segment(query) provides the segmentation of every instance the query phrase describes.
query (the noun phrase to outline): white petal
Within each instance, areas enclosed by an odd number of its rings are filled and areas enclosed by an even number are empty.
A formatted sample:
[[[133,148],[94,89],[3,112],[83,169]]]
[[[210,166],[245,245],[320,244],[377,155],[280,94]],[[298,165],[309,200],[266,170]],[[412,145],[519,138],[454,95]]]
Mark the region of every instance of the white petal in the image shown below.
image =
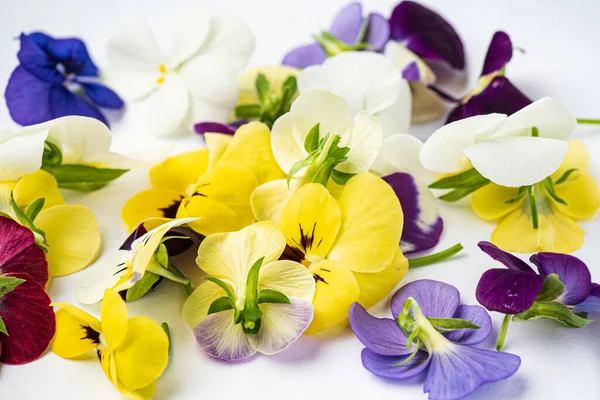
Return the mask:
[[[420,140],[413,136],[405,134],[396,134],[384,139],[381,149],[376,160],[370,170],[381,177],[397,172],[410,173],[417,181],[421,181],[427,184],[432,182],[435,177],[435,175],[423,167],[420,161],[419,156],[423,144]]]
[[[306,158],[307,154],[304,148],[304,141],[299,142],[298,138],[306,137],[306,135],[312,126],[307,129],[311,122],[307,122],[307,119],[301,114],[293,112],[288,112],[276,120],[271,131],[271,144],[274,157],[280,167],[285,173],[289,172],[295,163]]]
[[[227,60],[231,67],[239,71],[246,65],[254,50],[255,46],[255,39],[253,33],[246,24],[236,18],[225,16],[215,16],[211,18],[210,31],[200,51],[200,54],[216,56]]]
[[[198,52],[206,40],[210,30],[211,24],[211,20],[210,16],[203,6],[194,5],[183,9],[177,20],[177,30],[173,39],[173,44],[169,55],[167,64],[168,68],[175,68]]]
[[[367,172],[377,157],[380,150],[383,138],[381,123],[373,116],[366,111],[361,111],[354,119],[354,126],[348,143],[346,145],[351,148],[347,155],[347,160],[339,164],[336,168],[336,170],[347,173],[354,173]]]
[[[226,292],[216,284],[212,282],[206,281],[198,286],[186,301],[183,310],[183,317],[188,326],[192,328],[208,316],[208,311],[212,303],[220,297],[226,296]],[[231,282],[225,282],[229,284]]]
[[[14,181],[27,174],[37,171],[41,166],[44,147],[44,143],[48,134],[48,128],[36,127],[37,128],[21,129],[20,128],[7,130],[0,133],[0,181]]]
[[[270,263],[261,268],[259,279],[259,289],[269,289],[278,291],[289,297],[293,297],[304,300],[309,303],[312,303],[316,288],[315,281],[310,271],[303,265],[293,261],[285,260],[279,260]]]
[[[259,331],[256,335],[249,335],[248,339],[253,348],[264,354],[271,355],[279,352],[287,348],[299,338],[309,325],[312,320],[314,311],[312,304],[310,302],[294,298],[290,298],[292,304],[272,304],[268,303],[259,305],[259,308],[263,314],[261,318],[261,327]]]
[[[189,108],[189,94],[181,78],[176,73],[170,73],[158,90],[151,94],[146,101],[146,121],[147,129],[157,136],[168,137],[180,134],[181,125],[188,114]]]
[[[473,165],[482,175],[498,185],[509,187],[518,187],[538,183],[556,171],[560,165],[566,153],[568,145],[566,141],[536,137],[508,137],[495,139],[478,143],[464,150],[464,154],[469,158]]]
[[[127,269],[124,263],[129,254],[129,251],[120,250],[106,261],[98,263],[84,272],[78,281],[75,290],[75,299],[82,304],[93,304],[101,301],[105,290],[112,287],[127,273]]]
[[[420,82],[426,85],[430,85],[436,82],[436,77],[434,73],[423,60],[400,43],[391,40],[386,43],[384,51],[385,56],[401,71],[411,63],[416,62],[420,73]]]
[[[409,132],[412,116],[412,106],[411,89],[409,83],[406,81],[402,81],[401,88],[396,103],[389,107],[373,115],[378,118],[382,126],[384,138],[396,133],[405,133]]]
[[[480,135],[484,135],[507,118],[505,114],[490,114],[488,115],[476,116],[453,122],[444,126],[433,133],[429,139],[424,143],[420,155],[420,160],[423,166],[431,171],[443,173],[451,173],[460,171],[466,167],[468,167],[468,163],[465,159],[462,151],[475,143]]]
[[[427,86],[420,82],[411,82],[410,84],[412,95],[412,123],[423,123],[439,119],[446,113],[446,107],[444,102],[439,95],[428,88]]]

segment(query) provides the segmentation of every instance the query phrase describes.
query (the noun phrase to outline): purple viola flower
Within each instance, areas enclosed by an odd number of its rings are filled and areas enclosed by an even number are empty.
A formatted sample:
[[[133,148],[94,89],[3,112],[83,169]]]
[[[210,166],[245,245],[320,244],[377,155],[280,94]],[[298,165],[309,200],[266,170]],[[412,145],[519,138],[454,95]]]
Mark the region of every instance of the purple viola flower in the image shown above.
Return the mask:
[[[475,347],[489,336],[492,326],[490,317],[481,306],[460,305],[460,293],[454,286],[431,280],[420,280],[408,284],[397,291],[393,297],[391,306],[392,318],[377,318],[372,316],[359,304],[355,302],[350,311],[350,324],[357,337],[366,347],[361,354],[363,365],[367,370],[381,377],[400,380],[410,378],[428,369],[424,385],[424,392],[429,394],[430,400],[447,400],[463,398],[484,384],[508,378],[516,372],[520,365],[520,358],[515,355],[486,350]]]
[[[545,252],[535,254],[530,257],[530,261],[537,266],[537,273],[526,262],[488,242],[483,241],[478,244],[482,251],[508,268],[489,269],[481,277],[476,290],[476,296],[479,303],[489,310],[506,314],[497,346],[498,351],[502,349],[506,333],[510,319],[517,321],[525,321],[537,318],[553,319],[569,327],[584,327],[593,321],[586,319],[588,314],[600,315],[600,290],[597,284],[592,283],[590,271],[581,260],[571,255]]]
[[[329,30],[315,36],[317,42],[296,48],[287,53],[282,61],[283,65],[299,68],[303,68],[313,65],[323,63],[327,57],[331,56],[343,51],[360,50],[382,51],[389,38],[390,33],[388,20],[379,13],[370,13],[365,19],[362,6],[358,1],[345,6],[334,18]]]
[[[79,38],[55,39],[41,32],[20,35],[20,49],[17,55],[20,63],[11,74],[5,93],[6,102],[12,119],[20,125],[32,125],[68,115],[79,115],[95,118],[108,125],[107,120],[98,108],[123,109],[124,103],[116,93],[99,82],[99,70],[92,61],[85,45]]]

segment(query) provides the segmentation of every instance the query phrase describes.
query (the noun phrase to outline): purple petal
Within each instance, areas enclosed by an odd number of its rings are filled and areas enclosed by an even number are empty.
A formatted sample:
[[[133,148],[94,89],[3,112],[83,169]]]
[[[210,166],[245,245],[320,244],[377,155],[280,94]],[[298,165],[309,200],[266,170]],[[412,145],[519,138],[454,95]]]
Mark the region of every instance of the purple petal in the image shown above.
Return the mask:
[[[554,301],[559,302],[568,306],[578,304],[585,300],[592,289],[592,285],[590,272],[587,266],[579,259],[571,255],[543,252],[531,256],[530,261],[536,265],[541,275],[546,276],[552,274],[557,274],[565,287],[564,293]]]
[[[41,80],[21,66],[17,66],[10,76],[6,89],[5,94],[6,103],[11,117],[16,123],[24,126],[36,124],[44,122],[53,119],[53,115],[50,106],[49,97],[50,89],[55,85]]]
[[[425,317],[432,318],[453,318],[459,305],[460,295],[458,291],[454,286],[438,281],[424,279],[409,283],[399,289],[394,295],[391,302],[391,309],[393,317],[397,317],[403,308],[405,300],[410,297],[414,298],[419,305]]]
[[[474,345],[482,342],[490,335],[492,327],[491,319],[487,311],[483,307],[475,305],[460,305],[458,308],[454,318],[469,320],[474,324],[479,326],[481,329],[462,329],[443,334],[451,341],[464,345]]]
[[[215,313],[208,316],[200,322],[192,329],[197,341],[203,348],[206,353],[215,358],[228,361],[240,360],[251,356],[257,352],[251,346],[242,328],[241,324],[234,324],[234,310],[228,310]]]
[[[67,73],[74,74],[78,76],[98,76],[98,69],[91,59],[84,42],[77,38],[55,39],[41,32],[35,32],[27,36],[52,59],[60,63],[64,66]]]
[[[395,320],[387,318],[380,319],[372,316],[358,303],[354,303],[351,308],[349,314],[350,326],[359,340],[370,350],[375,353],[387,356],[402,356],[412,353],[407,349],[406,342],[406,337]]]
[[[378,13],[371,13],[368,17],[368,21],[367,30],[363,41],[369,44],[374,51],[382,51],[389,39],[390,33],[389,22],[385,17]]]
[[[499,113],[511,115],[533,102],[522,93],[504,76],[498,76],[480,93],[473,96],[464,104],[460,104],[450,113],[446,122],[447,123],[478,115],[484,115],[492,113]]]
[[[485,272],[480,279],[476,291],[476,298],[485,308],[491,311],[496,311],[507,314],[517,314],[525,311],[530,308],[538,295],[544,281],[544,277],[539,275],[520,271],[512,269],[492,269]]]
[[[406,66],[402,71],[402,78],[410,82],[420,82],[421,80],[421,75],[419,70],[418,65],[416,62],[412,62]]]
[[[513,47],[509,36],[505,32],[499,31],[494,34],[494,35],[487,51],[481,75],[484,76],[501,70],[511,60],[513,53]]]
[[[509,253],[502,250],[493,244],[489,242],[485,241],[480,241],[478,245],[482,251],[483,251],[495,260],[500,262],[508,268],[513,270],[517,270],[530,273],[535,274],[535,271],[526,263],[517,257]]]
[[[94,83],[80,83],[83,89],[86,96],[95,104],[100,107],[114,109],[119,109],[123,108],[124,104],[123,100],[112,90],[105,86],[100,84]]]
[[[353,45],[358,42],[361,31],[363,20],[362,5],[358,2],[351,3],[340,10],[333,20],[330,27],[329,33],[346,44]]]
[[[400,244],[404,254],[408,254],[428,250],[436,246],[440,239],[443,229],[443,221],[439,215],[437,204],[435,199],[427,187],[419,187],[414,179],[410,174],[402,173],[395,173],[382,178],[392,187],[402,206],[404,217],[404,225]]]
[[[431,357],[426,351],[420,351],[407,363],[401,366],[395,366],[405,360],[407,356],[386,356],[378,354],[366,348],[361,351],[361,357],[363,365],[367,370],[376,375],[381,377],[401,380],[412,377],[420,373],[430,364]]]
[[[575,312],[585,312],[594,315],[600,315],[600,285],[593,283],[592,288],[587,298],[582,302],[572,307]]]
[[[22,67],[39,79],[45,82],[61,84],[65,79],[56,68],[57,62],[48,55],[34,40],[31,35],[21,34],[19,38],[20,42],[20,48],[17,54],[21,67]]]
[[[57,118],[72,115],[77,115],[91,117],[99,120],[108,126],[108,122],[98,109],[83,98],[77,95],[72,93],[63,86],[54,85],[50,88],[49,95],[49,104],[52,116],[52,118]]]
[[[221,123],[217,122],[201,122],[194,125],[194,131],[199,134],[203,135],[208,132],[209,133],[221,133],[231,135],[233,135],[237,129],[237,128],[231,125]]]
[[[164,242],[168,253],[171,257],[182,253],[188,249],[194,244],[200,244],[204,237],[204,236],[187,227],[176,227],[169,230],[165,236],[185,236],[190,239],[170,239]],[[147,230],[142,222],[128,237],[123,243],[119,249],[120,250],[131,250],[132,243],[138,238],[144,235],[147,231]]]
[[[326,53],[318,43],[313,43],[313,44],[302,46],[292,50],[286,54],[281,64],[284,65],[302,69],[309,66],[323,63],[327,57]]]
[[[508,378],[518,370],[521,361],[518,356],[508,353],[487,350],[461,345],[454,345],[433,354],[433,356],[424,386],[424,392],[429,394],[429,400],[438,400],[457,399],[465,397],[484,384],[494,382]]]
[[[398,41],[406,42],[406,47],[424,59],[445,61],[454,68],[461,70],[465,68],[465,59],[463,45],[459,36],[448,22],[435,12],[413,1],[406,0],[399,3],[393,11],[390,20],[391,39]]]

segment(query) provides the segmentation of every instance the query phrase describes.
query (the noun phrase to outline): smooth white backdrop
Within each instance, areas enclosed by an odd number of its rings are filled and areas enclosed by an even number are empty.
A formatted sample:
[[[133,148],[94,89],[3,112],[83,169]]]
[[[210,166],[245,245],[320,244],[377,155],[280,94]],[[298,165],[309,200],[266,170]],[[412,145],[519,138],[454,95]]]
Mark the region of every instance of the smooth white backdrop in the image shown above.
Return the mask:
[[[399,383],[378,378],[363,369],[359,359],[362,346],[348,328],[301,339],[287,351],[272,357],[258,356],[246,362],[231,364],[215,361],[203,353],[180,317],[180,310],[185,297],[180,287],[163,282],[157,292],[129,305],[129,315],[145,315],[169,323],[174,341],[170,365],[157,384],[156,399],[173,399],[330,399],[388,398],[423,399],[423,376]],[[600,64],[598,19],[600,4],[595,0],[506,0],[502,2],[475,0],[425,0],[428,4],[450,20],[463,39],[468,59],[469,72],[451,88],[456,96],[461,95],[477,79],[489,40],[495,30],[504,29],[524,52],[516,54],[507,71],[508,77],[532,98],[554,96],[579,117],[600,118]],[[522,367],[510,380],[484,386],[469,398],[476,399],[600,399],[600,323],[578,330],[567,329],[548,321],[511,324],[505,350],[522,356]],[[106,44],[110,30],[120,18],[136,15],[145,15],[155,27],[161,44],[168,45],[175,15],[189,1],[77,0],[0,0],[0,85],[3,91],[11,71],[15,67],[19,33],[42,30],[56,37],[81,37],[100,68],[106,66]],[[327,27],[332,17],[345,2],[341,0],[213,0],[204,3],[212,14],[230,14],[244,20],[255,33],[257,44],[251,64],[278,64],[287,49],[309,41],[311,34]],[[117,399],[121,397],[105,377],[97,360],[67,361],[48,353],[38,361],[24,366],[0,366],[0,392],[2,398],[39,399]],[[441,206],[446,228],[439,250],[460,241],[467,248],[461,256],[440,264],[410,271],[404,282],[425,278],[441,280],[459,287],[464,303],[476,303],[474,293],[477,281],[484,270],[499,266],[475,247],[478,240],[488,240],[494,225],[477,219],[466,204]],[[121,206],[132,194],[148,186],[147,171],[133,171],[101,191],[88,194],[67,194],[68,200],[90,206],[99,219],[104,241],[101,262],[120,245],[127,233],[119,218]],[[115,150],[126,152],[167,141],[147,140],[140,128],[141,110],[133,104],[121,120],[113,122]],[[587,232],[585,244],[575,254],[587,262],[595,279],[600,282],[600,261],[597,255],[600,242],[600,226],[596,220],[581,224]],[[592,155],[593,173],[600,178],[600,127],[579,127],[575,136],[585,140]],[[48,292],[54,301],[74,302],[75,276],[52,280]],[[388,16],[396,2],[390,0],[364,1],[365,10],[377,10]],[[204,146],[198,136],[175,140],[175,152]],[[411,132],[425,139],[442,121],[414,128]],[[12,126],[3,98],[0,102],[0,129]],[[494,333],[482,346],[493,349],[501,319],[500,315],[494,314]],[[386,301],[374,308],[381,315],[387,315]],[[86,309],[98,315],[99,305]]]

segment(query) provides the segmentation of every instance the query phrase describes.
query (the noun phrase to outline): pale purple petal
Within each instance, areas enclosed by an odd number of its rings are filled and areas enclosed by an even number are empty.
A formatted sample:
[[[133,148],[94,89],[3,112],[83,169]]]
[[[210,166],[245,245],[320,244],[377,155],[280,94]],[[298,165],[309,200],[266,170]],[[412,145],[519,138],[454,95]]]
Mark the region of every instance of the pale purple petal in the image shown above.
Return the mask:
[[[509,253],[502,250],[493,244],[489,242],[485,241],[480,241],[478,245],[482,251],[483,251],[495,260],[500,262],[510,269],[514,270],[518,270],[530,273],[535,274],[535,272],[529,265],[519,258]]]
[[[374,352],[366,348],[361,351],[361,357],[363,365],[367,370],[376,375],[381,377],[400,380],[412,377],[420,373],[430,364],[431,356],[426,352],[421,350],[407,363],[401,366],[396,366],[405,360],[407,356],[385,356]]]
[[[454,286],[438,281],[424,279],[409,283],[399,289],[394,295],[391,302],[391,309],[393,317],[396,318],[403,308],[405,300],[410,297],[414,298],[419,305],[425,317],[432,318],[453,318],[459,305],[460,295],[458,291]]]
[[[404,215],[404,225],[400,244],[404,254],[408,254],[428,250],[436,246],[440,239],[443,229],[443,221],[439,213],[437,203],[435,198],[427,187],[418,185],[414,178],[410,174],[402,173],[394,173],[383,178],[393,189],[401,204]]]
[[[367,43],[371,46],[371,50],[378,51],[382,51],[389,39],[390,33],[389,22],[385,17],[378,13],[372,13],[367,17],[368,21],[367,30],[363,42]]]
[[[395,320],[387,318],[377,318],[370,315],[359,303],[354,303],[351,308],[349,314],[350,326],[359,340],[370,350],[375,353],[387,356],[402,356],[412,353],[407,349],[406,342],[406,337]]]
[[[519,368],[521,361],[519,357],[509,353],[486,350],[468,346],[454,345],[434,353],[424,386],[424,392],[429,394],[429,400],[442,400],[459,399],[468,395],[484,384],[494,382],[505,379],[513,375]]]
[[[471,321],[474,324],[480,327],[480,329],[462,329],[443,334],[451,341],[464,345],[474,345],[482,342],[490,335],[492,327],[491,319],[487,311],[483,307],[475,305],[460,305],[458,308],[454,318],[458,318]]]
[[[421,75],[418,66],[417,62],[410,62],[402,71],[402,78],[410,82],[420,82],[421,80]]]
[[[351,3],[340,10],[333,20],[330,27],[329,33],[346,44],[353,45],[358,42],[363,20],[362,5],[358,2]]]
[[[194,131],[202,136],[206,133],[220,133],[224,134],[233,135],[237,129],[237,128],[231,125],[226,124],[217,122],[212,122],[209,121],[205,122],[201,122],[194,125]]]
[[[485,272],[480,279],[476,291],[476,298],[485,308],[491,311],[496,311],[507,314],[517,314],[525,311],[530,308],[538,295],[544,281],[544,277],[533,273],[529,273],[511,269],[492,269]]]
[[[593,283],[592,288],[587,298],[582,302],[578,304],[573,307],[573,311],[578,312],[585,312],[594,315],[600,316],[600,285]]]
[[[511,60],[513,52],[512,44],[509,36],[505,32],[499,31],[494,34],[488,49],[485,59],[482,72],[482,76],[502,70],[507,63]]]
[[[318,43],[308,44],[294,49],[287,53],[282,61],[282,65],[285,65],[302,69],[309,66],[323,63],[327,57],[326,53]]]
[[[564,293],[554,301],[559,302],[568,306],[578,304],[585,300],[592,289],[592,285],[590,272],[585,263],[579,259],[571,255],[554,253],[542,252],[531,256],[530,261],[536,265],[541,275],[546,276],[552,274],[557,274],[565,287]]]

